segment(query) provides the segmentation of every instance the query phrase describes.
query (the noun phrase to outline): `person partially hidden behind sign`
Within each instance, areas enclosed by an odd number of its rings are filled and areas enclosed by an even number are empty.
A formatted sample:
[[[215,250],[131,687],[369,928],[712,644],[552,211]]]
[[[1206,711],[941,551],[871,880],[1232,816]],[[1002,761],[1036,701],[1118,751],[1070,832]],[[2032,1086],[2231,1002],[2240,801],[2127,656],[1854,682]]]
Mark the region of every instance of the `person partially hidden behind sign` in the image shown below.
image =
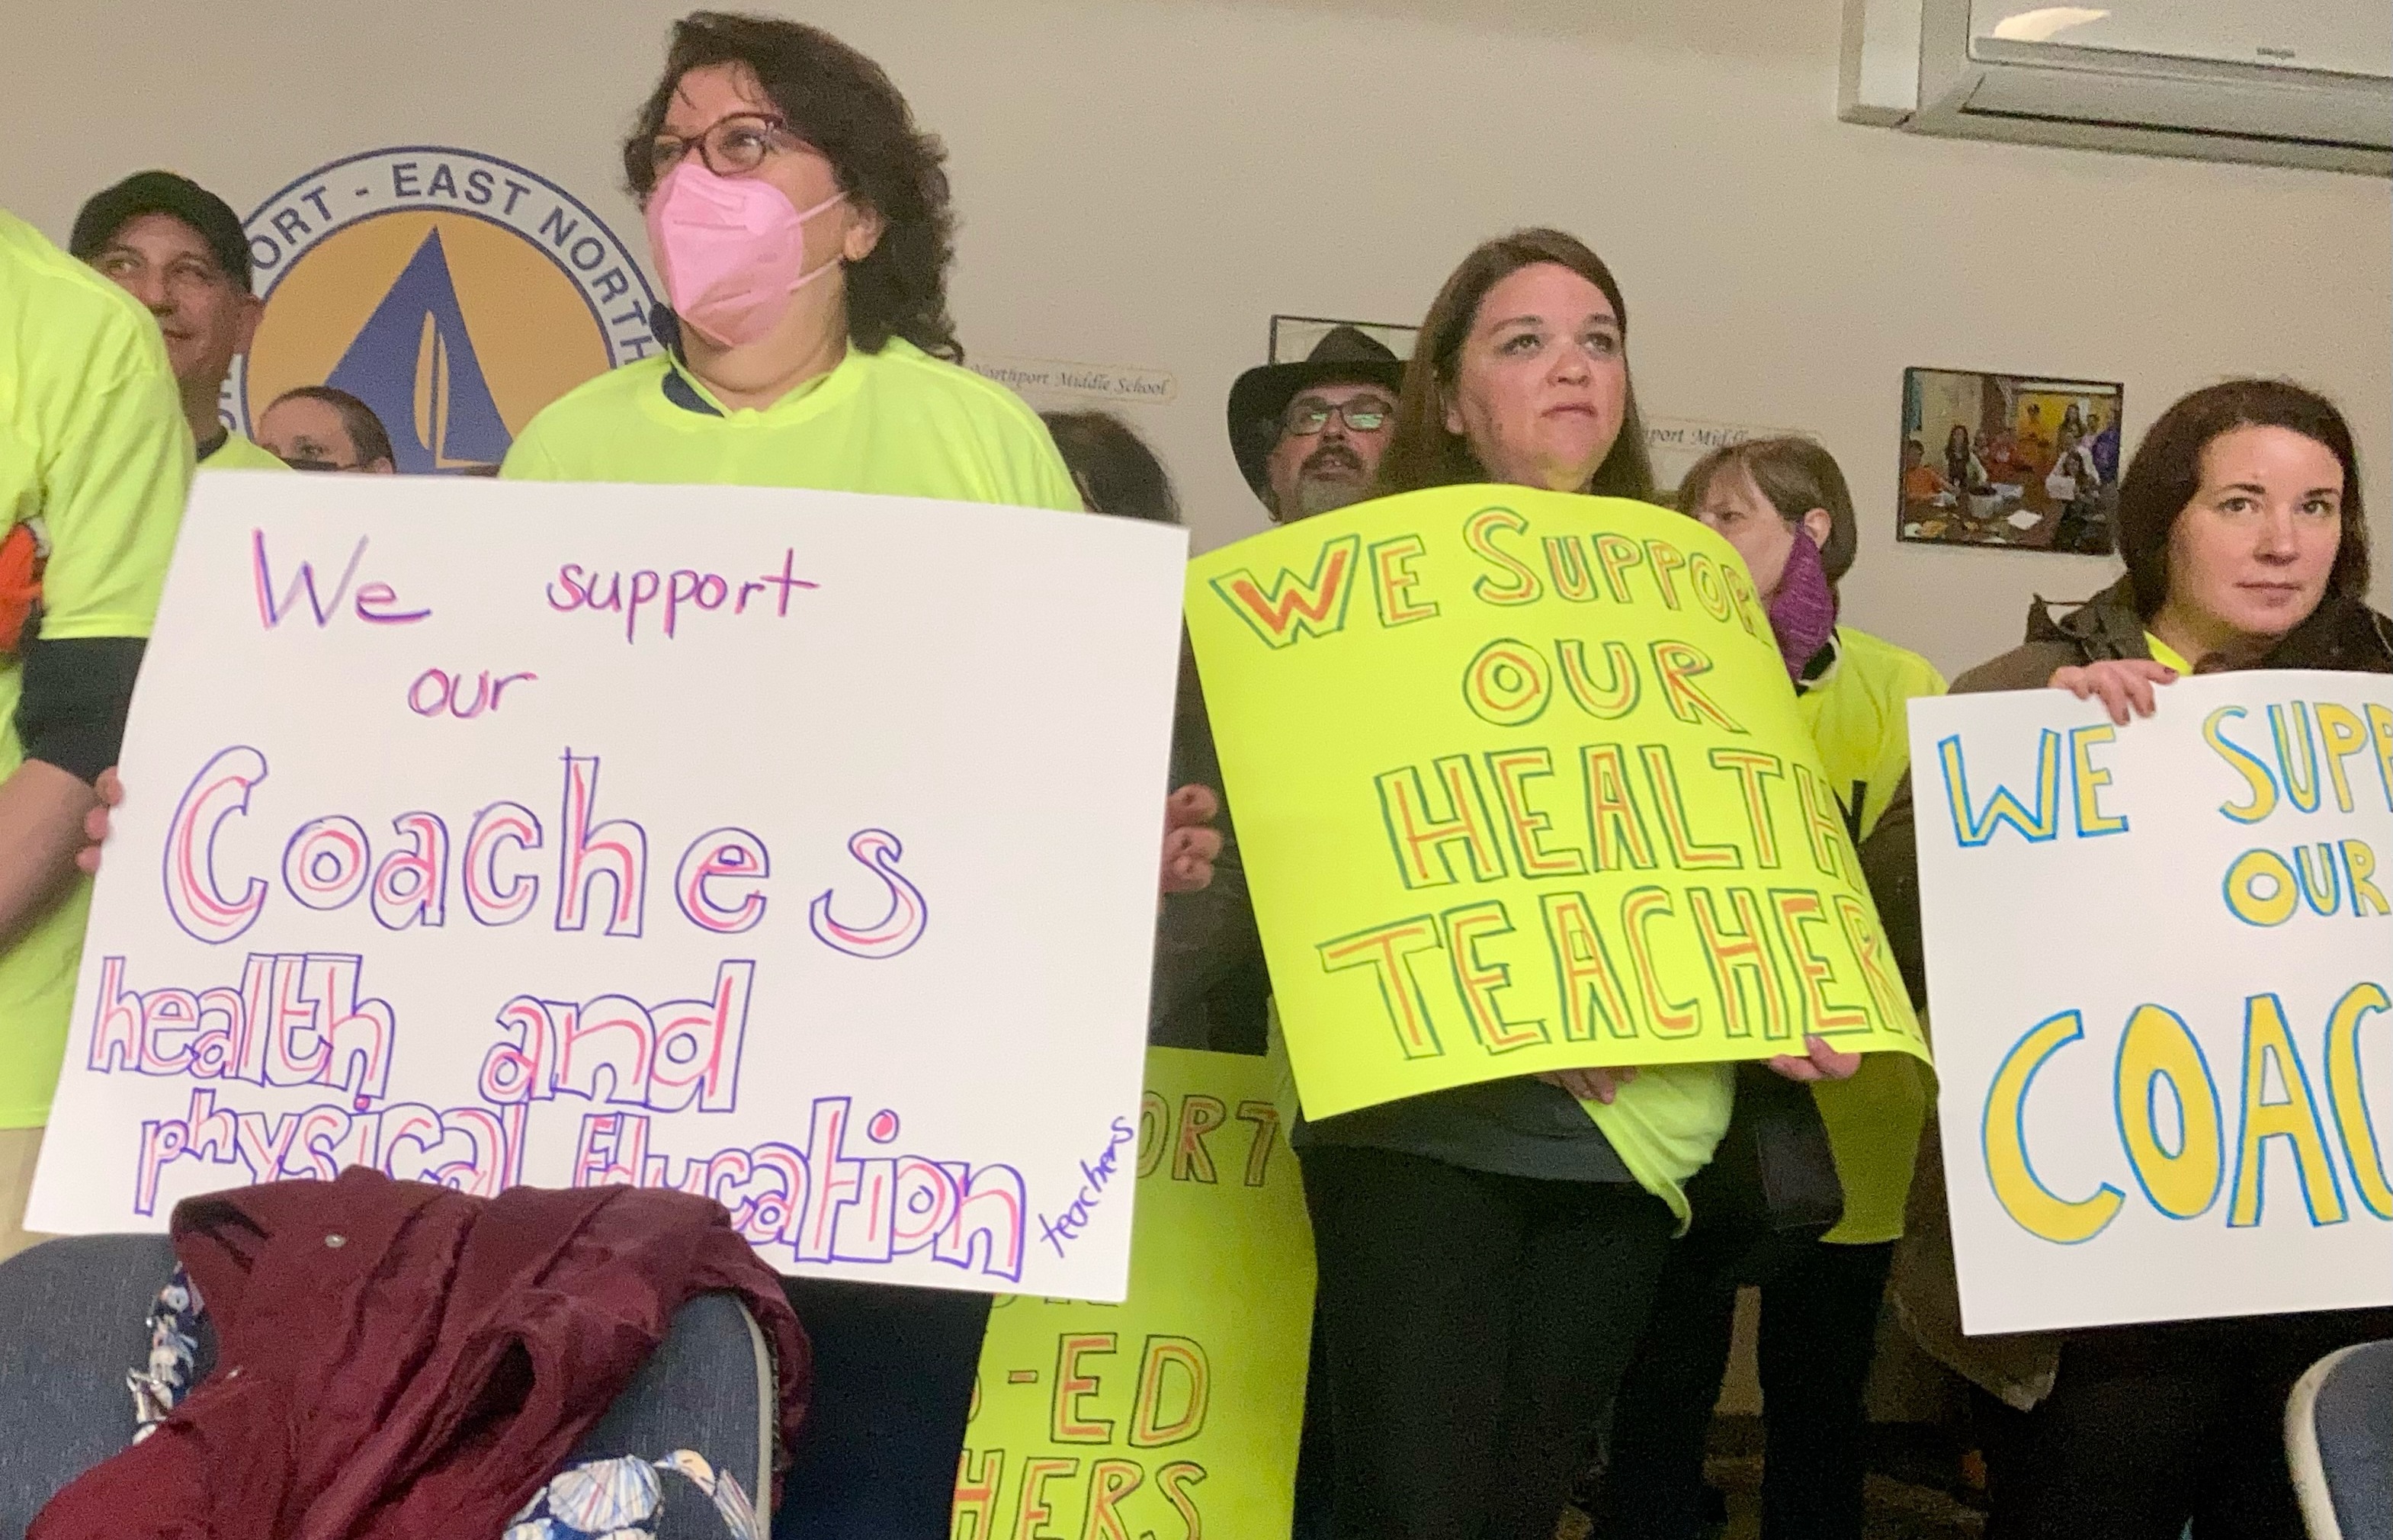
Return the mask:
[[[1726,1065],[1576,1070],[1438,1091],[1296,1127],[1294,1131],[1314,1234],[1334,1435],[1335,1533],[1343,1540],[1471,1536],[1491,1540],[1551,1540],[1575,1467],[1603,1415],[1642,1329],[1685,1201],[1681,1186],[1707,1162],[1730,1118],[1733,1079]],[[1379,483],[1389,493],[1475,481],[1650,499],[1654,485],[1627,364],[1625,304],[1609,269],[1578,240],[1538,228],[1484,242],[1450,277],[1427,312]],[[1851,1074],[1859,1060],[1812,1039],[1811,1056],[1777,1064],[1791,1078]]]
[[[676,23],[663,72],[621,150],[629,189],[640,204],[670,307],[653,318],[665,352],[594,379],[542,411],[514,441],[501,474],[511,478],[795,487],[1081,511],[1082,498],[1037,415],[1007,389],[963,369],[945,292],[954,228],[943,151],[879,65],[818,29],[777,19],[698,12]],[[778,1527],[807,1535],[944,1533],[990,1296],[798,1278],[788,1292],[820,1352],[808,1445],[799,1451]],[[1175,792],[1168,816],[1165,886],[1201,885],[1215,850],[1212,793],[1198,786]]]
[[[1392,349],[1355,326],[1330,327],[1302,360],[1262,365],[1244,372],[1234,384],[1227,403],[1228,431],[1240,471],[1275,523],[1294,522],[1369,498],[1393,432],[1404,367]]]
[[[240,219],[222,199],[182,176],[162,171],[137,173],[94,196],[80,209],[72,228],[69,250],[131,294],[156,318],[180,392],[183,411],[204,469],[282,469],[282,462],[234,431],[218,418],[218,400],[234,359],[247,350],[264,309],[251,291],[250,247]]]
[[[1863,1402],[1884,1285],[1903,1217],[1929,1096],[1925,1074],[1907,1054],[1869,1054],[1852,1079],[1814,1087],[1845,1201],[1835,1228],[1778,1233],[1744,1213],[1706,1214],[1704,1176],[1692,1186],[1696,1223],[1673,1252],[1653,1315],[1616,1402],[1595,1533],[1608,1540],[1693,1540],[1705,1524],[1705,1443],[1728,1360],[1738,1286],[1761,1285],[1761,1374],[1766,1437],[1763,1497],[1765,1535],[1860,1540],[1863,1520]],[[1907,699],[1943,693],[1944,681],[1924,658],[1838,621],[1837,584],[1856,555],[1856,523],[1847,481],[1826,449],[1806,438],[1752,440],[1713,451],[1689,470],[1679,491],[1680,508],[1723,536],[1746,559],[1798,695],[1798,706],[1857,843],[1883,815],[1909,764]]]
[[[1230,446],[1241,474],[1275,523],[1294,522],[1369,498],[1393,432],[1404,366],[1389,347],[1354,326],[1331,326],[1301,360],[1262,365],[1240,373],[1228,395],[1226,417]],[[1158,1045],[1248,1053],[1264,1052],[1271,986],[1232,814],[1224,797],[1219,822],[1225,844],[1217,881],[1200,893],[1176,897],[1168,904],[1158,929],[1149,1039]],[[1192,656],[1184,650],[1174,731],[1174,775],[1222,790],[1223,777],[1202,687]]]
[[[2352,435],[2333,403],[2290,382],[2242,379],[2195,391],[2162,414],[2130,460],[2115,514],[2126,577],[2061,619],[2033,608],[2025,645],[1960,676],[1955,692],[2052,687],[2101,702],[2122,728],[2155,710],[2155,691],[2188,672],[2261,668],[2393,672],[2393,624],[2365,604],[2370,560]],[[1895,1272],[1904,1317],[1929,1351],[1983,1390],[1993,1533],[2015,1540],[2173,1540],[2191,1518],[2195,1533],[2249,1540],[2299,1540],[2303,1531],[2287,1469],[2282,1418],[2292,1383],[2311,1363],[2339,1346],[2393,1336],[2393,1311],[2325,1312],[2112,1326],[2061,1335],[1961,1336],[1938,1139],[1924,1140],[1909,1229]],[[1907,781],[1862,850],[1863,863],[1915,999],[1924,999],[1913,807]],[[2167,915],[2085,915],[2058,896],[2055,924],[2106,926],[2127,947],[2168,945]]]
[[[95,801],[92,782],[115,762],[134,680],[160,594],[194,464],[191,439],[157,326],[129,299],[13,216],[0,211],[0,1258],[21,1248],[24,1205],[64,1050],[90,890],[74,877],[80,829]]]
[[[396,474],[395,455],[386,428],[368,404],[349,392],[327,385],[297,386],[276,398],[260,416],[257,429],[262,445],[291,468],[303,471]]]

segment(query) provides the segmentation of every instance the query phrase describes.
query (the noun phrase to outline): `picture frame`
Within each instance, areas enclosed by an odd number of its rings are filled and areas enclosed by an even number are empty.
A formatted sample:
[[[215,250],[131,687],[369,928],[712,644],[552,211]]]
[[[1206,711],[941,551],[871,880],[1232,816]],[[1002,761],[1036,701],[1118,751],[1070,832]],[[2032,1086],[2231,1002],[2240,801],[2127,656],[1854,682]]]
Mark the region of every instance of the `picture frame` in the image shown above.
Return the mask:
[[[2112,554],[2124,384],[2048,374],[1914,366],[1905,370],[1896,499],[1899,541],[2092,555]]]

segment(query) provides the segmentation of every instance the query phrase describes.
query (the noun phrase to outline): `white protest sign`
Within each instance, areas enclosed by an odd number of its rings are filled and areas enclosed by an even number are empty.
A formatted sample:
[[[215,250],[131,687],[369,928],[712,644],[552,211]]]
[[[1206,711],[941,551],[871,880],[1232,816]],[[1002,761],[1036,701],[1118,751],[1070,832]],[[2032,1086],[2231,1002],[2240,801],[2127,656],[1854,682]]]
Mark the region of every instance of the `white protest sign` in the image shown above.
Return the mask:
[[[43,1231],[158,1230],[184,1195],[360,1165],[474,1191],[634,1181],[713,1194],[781,1272],[1111,1300],[1126,1288],[1132,1183],[1105,1181],[1137,1121],[1185,538],[1178,529],[1055,512],[793,490],[215,475],[200,476],[138,688],[66,1059],[30,1215]]]
[[[1919,868],[1942,1140],[1965,1329],[1974,1334],[2372,1306],[2393,1302],[2393,681],[2377,674],[2264,671],[2187,679],[2160,689],[2158,714],[2115,728],[2099,707],[2049,689],[1915,700],[1909,706]]]

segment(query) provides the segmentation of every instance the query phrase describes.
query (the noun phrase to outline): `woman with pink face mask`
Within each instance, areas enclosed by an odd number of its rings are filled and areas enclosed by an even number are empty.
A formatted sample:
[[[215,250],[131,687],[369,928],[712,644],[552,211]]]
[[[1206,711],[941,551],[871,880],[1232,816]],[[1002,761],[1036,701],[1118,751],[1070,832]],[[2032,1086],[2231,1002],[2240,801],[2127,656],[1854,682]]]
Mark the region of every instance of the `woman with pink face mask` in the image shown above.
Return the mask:
[[[1081,511],[1083,500],[1040,418],[1008,390],[964,369],[945,298],[954,228],[941,145],[916,126],[905,99],[878,65],[819,30],[777,19],[698,12],[676,24],[665,69],[623,147],[623,163],[671,307],[656,316],[663,353],[598,377],[541,411],[515,442],[501,474],[519,478],[796,487]],[[814,1400],[776,1530],[820,1539],[944,1533],[990,1297],[792,1278],[787,1290],[816,1347]],[[1166,816],[1163,889],[1203,887],[1218,845],[1211,792],[1192,785],[1172,795]]]

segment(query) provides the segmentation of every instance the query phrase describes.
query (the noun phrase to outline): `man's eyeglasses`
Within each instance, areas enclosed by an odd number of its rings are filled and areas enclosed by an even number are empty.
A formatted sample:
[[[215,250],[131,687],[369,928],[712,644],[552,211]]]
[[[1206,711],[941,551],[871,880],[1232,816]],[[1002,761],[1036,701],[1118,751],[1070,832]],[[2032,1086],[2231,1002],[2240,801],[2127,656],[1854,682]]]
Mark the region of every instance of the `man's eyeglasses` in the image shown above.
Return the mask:
[[[777,114],[736,113],[720,120],[694,137],[684,138],[660,134],[651,147],[651,165],[660,179],[696,149],[710,171],[726,177],[753,174],[770,155],[803,148],[804,144]]]
[[[1300,400],[1290,408],[1283,420],[1283,431],[1300,437],[1312,437],[1324,431],[1333,416],[1341,419],[1347,430],[1353,433],[1375,433],[1387,424],[1395,409],[1381,398],[1361,398],[1337,404],[1316,399]]]

